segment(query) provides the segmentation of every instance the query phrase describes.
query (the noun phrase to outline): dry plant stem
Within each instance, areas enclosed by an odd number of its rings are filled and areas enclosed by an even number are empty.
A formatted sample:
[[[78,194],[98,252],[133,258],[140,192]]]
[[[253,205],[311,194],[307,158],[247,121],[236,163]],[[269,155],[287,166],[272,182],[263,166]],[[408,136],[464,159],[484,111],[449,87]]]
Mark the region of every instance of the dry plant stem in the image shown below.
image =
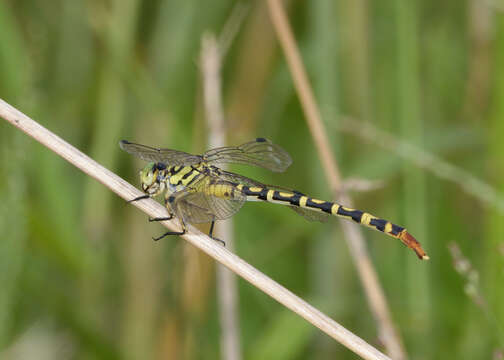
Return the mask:
[[[209,148],[221,147],[225,145],[225,127],[221,93],[221,78],[220,74],[221,62],[221,53],[219,45],[215,37],[211,34],[204,34],[202,41],[200,65],[203,78],[203,93],[206,117],[209,131],[208,138]],[[219,312],[219,319],[221,327],[221,358],[228,360],[238,360],[242,358],[240,339],[240,330],[238,312],[238,295],[236,278],[233,273],[221,265],[217,265],[217,292]],[[233,222],[232,218],[217,224],[215,233],[217,237],[225,240],[226,246],[230,251],[234,251]]]
[[[323,331],[360,356],[365,359],[390,359],[357,336],[346,329],[253,267],[193,227],[188,225],[188,233],[181,237],[209,255],[252,284]],[[137,189],[78,150],[16,109],[0,99],[0,116],[87,174],[103,184],[125,200],[130,200],[143,194]],[[151,217],[162,217],[167,215],[164,207],[152,199],[132,203],[138,208]],[[174,221],[163,221],[163,226],[175,231],[180,231],[180,226]]]
[[[305,69],[285,13],[280,0],[268,0],[270,14],[280,43],[282,47],[311,133],[318,150],[327,179],[334,197],[341,193],[342,185],[341,178],[336,161],[332,154],[331,150],[321,118],[320,112],[307,77]],[[374,317],[377,323],[380,338],[383,342],[388,353],[393,359],[405,359],[406,355],[400,338],[393,324],[385,297],[378,280],[376,273],[369,257],[361,231],[355,225],[341,220],[343,231],[356,265]],[[350,198],[343,193],[339,198],[340,202],[348,206],[352,206]]]

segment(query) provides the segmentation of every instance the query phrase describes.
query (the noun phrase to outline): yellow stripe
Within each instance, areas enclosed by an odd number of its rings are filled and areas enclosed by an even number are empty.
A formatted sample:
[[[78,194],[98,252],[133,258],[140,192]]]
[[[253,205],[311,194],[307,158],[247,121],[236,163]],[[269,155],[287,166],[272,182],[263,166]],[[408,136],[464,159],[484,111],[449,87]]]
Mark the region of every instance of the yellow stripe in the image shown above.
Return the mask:
[[[392,224],[389,222],[387,222],[384,228],[384,232],[388,234],[390,234],[390,233],[392,230]]]
[[[318,204],[322,204],[326,202],[326,201],[321,200],[317,199],[311,199],[312,202]]]
[[[337,213],[340,206],[341,205],[335,204],[334,203],[331,209],[332,216],[333,215],[339,216],[338,215]]]
[[[187,178],[182,180],[182,184],[185,185],[189,184],[191,181],[195,177],[199,174],[200,174],[199,172],[195,171],[193,171]]]
[[[253,192],[259,192],[263,189],[260,187],[250,187],[249,190]]]
[[[274,190],[270,190],[267,192],[267,196],[266,197],[268,201],[272,201],[273,200],[273,196],[275,191]]]
[[[309,198],[305,196],[301,196],[299,201],[300,207],[306,207],[306,203],[308,199]]]
[[[184,175],[194,170],[189,166],[182,168],[178,173],[170,177],[170,183],[174,185],[177,185]]]
[[[368,226],[370,226],[370,224],[371,220],[377,218],[372,215],[368,213],[364,212],[362,215],[361,220],[361,224]]]
[[[241,191],[242,190],[244,185],[243,184],[239,184],[236,186],[236,190],[237,189]]]
[[[293,193],[285,192],[279,192],[279,195],[283,197],[293,197],[294,195]]]
[[[230,198],[233,190],[233,188],[231,185],[221,184],[218,184],[214,185],[210,185],[204,188],[204,193],[208,195],[210,195],[221,198],[226,198],[226,199]]]

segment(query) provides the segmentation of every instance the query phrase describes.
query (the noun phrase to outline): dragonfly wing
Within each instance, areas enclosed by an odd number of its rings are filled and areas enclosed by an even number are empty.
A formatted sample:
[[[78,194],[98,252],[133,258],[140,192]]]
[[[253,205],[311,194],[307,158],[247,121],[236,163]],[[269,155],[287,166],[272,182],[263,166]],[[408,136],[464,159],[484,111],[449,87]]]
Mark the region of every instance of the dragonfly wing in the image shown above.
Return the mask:
[[[258,138],[253,141],[234,147],[222,147],[213,149],[208,151],[203,154],[203,159],[210,164],[234,163],[252,165],[262,167],[275,172],[283,172],[291,165],[292,160],[289,154],[279,146],[263,138]]]
[[[218,177],[227,181],[234,183],[242,184],[248,186],[252,186],[266,188],[280,191],[297,193],[301,195],[306,195],[298,191],[283,186],[266,184],[260,182],[241,175],[219,169]]]
[[[217,220],[223,220],[228,218],[235,214],[243,205],[247,198],[239,197],[231,199],[218,197],[199,192],[195,192],[183,197],[176,205],[178,210],[185,222],[192,223],[205,223]]]
[[[162,149],[134,143],[122,139],[119,144],[121,149],[143,160],[147,161],[160,162],[175,166],[188,166],[197,164],[202,161],[202,157],[197,155],[193,155],[185,152],[168,149]]]
[[[251,186],[265,188],[279,191],[299,193],[299,194],[304,195],[298,191],[293,190],[279,186],[275,185],[266,185],[259,182],[243,176],[230,172],[224,171],[219,169],[218,177],[233,183],[237,183],[242,184],[247,186]],[[296,206],[289,206],[291,209],[308,220],[311,221],[327,222],[330,216],[329,214],[321,213],[316,210],[313,210]]]
[[[235,184],[219,177],[208,175],[188,187],[183,195],[176,202],[177,209],[184,220],[190,223],[203,223],[218,220],[226,219],[232,216],[242,207],[246,200],[246,196],[238,191],[234,191]],[[217,194],[222,194],[222,196],[217,196]],[[217,191],[220,190],[225,189],[225,191]]]
[[[309,209],[296,206],[289,206],[291,209],[309,221],[312,221],[327,222],[330,216],[330,215],[325,213],[319,212],[316,210],[311,210]]]
[[[214,176],[216,177],[223,180],[233,183],[242,184],[247,186],[268,187],[270,187],[247,177],[230,172],[222,170],[223,169],[218,169],[218,173]]]

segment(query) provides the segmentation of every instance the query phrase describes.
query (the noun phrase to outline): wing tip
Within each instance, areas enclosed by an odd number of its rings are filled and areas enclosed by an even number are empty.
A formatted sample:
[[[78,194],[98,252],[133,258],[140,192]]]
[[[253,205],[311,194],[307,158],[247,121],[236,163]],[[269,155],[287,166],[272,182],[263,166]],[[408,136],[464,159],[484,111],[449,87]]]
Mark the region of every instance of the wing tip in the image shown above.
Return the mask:
[[[124,140],[120,140],[119,143],[119,145],[121,149],[125,150],[125,147],[123,146],[128,145],[132,143],[128,141],[123,139]]]

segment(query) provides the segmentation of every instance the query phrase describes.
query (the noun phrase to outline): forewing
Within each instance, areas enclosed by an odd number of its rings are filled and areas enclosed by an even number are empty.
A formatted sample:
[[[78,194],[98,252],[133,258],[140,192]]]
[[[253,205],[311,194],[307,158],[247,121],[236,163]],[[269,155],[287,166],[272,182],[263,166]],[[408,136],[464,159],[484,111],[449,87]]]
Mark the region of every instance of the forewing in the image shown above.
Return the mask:
[[[218,175],[215,176],[218,177],[218,178],[232,183],[242,184],[247,186],[266,187],[270,187],[259,182],[244,176],[229,172],[219,169]]]
[[[204,160],[211,164],[234,163],[252,165],[262,167],[275,172],[283,172],[291,165],[292,160],[289,154],[279,146],[263,138],[258,138],[253,141],[234,147],[225,147],[217,148],[207,151],[203,156]]]
[[[260,182],[241,175],[235,173],[229,172],[219,169],[219,173],[217,176],[221,179],[226,180],[230,182],[241,184],[249,186],[261,187],[280,191],[287,192],[292,192],[304,195],[304,194],[296,190],[291,189],[283,186],[266,184]]]
[[[168,149],[162,149],[134,143],[122,139],[119,144],[123,150],[145,161],[161,162],[168,165],[179,166],[187,166],[197,164],[202,161],[202,157],[197,155],[193,155],[185,152]]]

